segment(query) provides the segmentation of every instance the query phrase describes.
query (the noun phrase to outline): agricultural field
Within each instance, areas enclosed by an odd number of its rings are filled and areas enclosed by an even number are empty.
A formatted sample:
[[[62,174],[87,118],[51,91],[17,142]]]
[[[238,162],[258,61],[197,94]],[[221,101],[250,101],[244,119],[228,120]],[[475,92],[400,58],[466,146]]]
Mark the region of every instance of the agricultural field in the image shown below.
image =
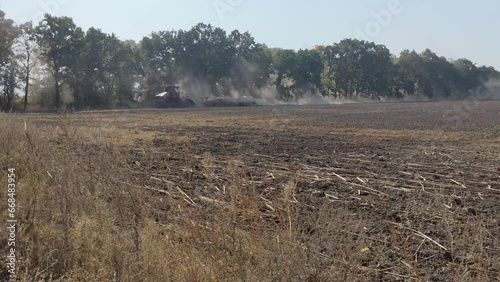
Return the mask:
[[[1,115],[8,125],[1,128],[3,148],[9,148],[1,161],[2,169],[13,166],[19,170],[20,261],[24,279],[39,280],[52,278],[70,281],[232,281],[500,281],[500,102],[489,102],[374,103],[310,106],[275,106],[240,108],[213,108],[98,111],[60,114]]]

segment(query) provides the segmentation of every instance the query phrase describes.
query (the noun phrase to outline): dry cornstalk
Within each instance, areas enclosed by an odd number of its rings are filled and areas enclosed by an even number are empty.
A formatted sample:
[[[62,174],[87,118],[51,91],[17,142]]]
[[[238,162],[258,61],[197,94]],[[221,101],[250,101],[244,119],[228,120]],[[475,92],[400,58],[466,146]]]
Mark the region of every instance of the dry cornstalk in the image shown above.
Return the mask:
[[[179,187],[177,187],[177,189],[185,198],[186,202],[187,202],[192,205],[195,206],[196,206],[196,204],[192,198]]]
[[[159,182],[163,182],[169,185],[174,186],[175,184],[171,181],[163,179],[162,179],[155,177],[151,176],[151,179]]]
[[[338,174],[334,173],[336,172],[331,172],[332,174],[333,175],[337,177],[342,180],[342,181],[347,182],[347,179],[343,177]]]
[[[167,191],[163,190],[149,187],[150,186],[145,185],[144,189],[145,188],[147,190],[160,193],[161,194],[168,195],[172,195]]]
[[[461,187],[466,189],[467,187],[465,185],[458,182],[453,179],[451,179],[449,180],[456,184],[460,186],[461,186]]]
[[[446,251],[448,251],[448,249],[439,243],[428,236],[417,230],[412,229],[404,226],[398,223],[393,222],[389,221],[385,221],[391,224],[395,225],[399,227],[412,232],[416,235],[433,243],[442,249]]]
[[[199,199],[205,202],[211,203],[219,205],[225,206],[228,204],[225,202],[213,199],[208,197],[200,196]]]

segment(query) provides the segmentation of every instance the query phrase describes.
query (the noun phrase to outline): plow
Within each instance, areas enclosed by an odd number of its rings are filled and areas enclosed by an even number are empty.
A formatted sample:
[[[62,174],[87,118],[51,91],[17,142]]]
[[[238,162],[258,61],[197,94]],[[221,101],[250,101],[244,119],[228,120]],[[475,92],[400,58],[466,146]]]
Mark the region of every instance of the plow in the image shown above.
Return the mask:
[[[195,107],[196,103],[189,97],[181,94],[180,86],[174,85],[169,85],[165,87],[165,91],[156,95],[155,98],[155,104],[157,108],[188,108]],[[201,99],[200,107],[252,107],[257,106],[257,102],[251,97],[243,97],[236,99],[232,98],[220,97],[211,98],[207,97]]]

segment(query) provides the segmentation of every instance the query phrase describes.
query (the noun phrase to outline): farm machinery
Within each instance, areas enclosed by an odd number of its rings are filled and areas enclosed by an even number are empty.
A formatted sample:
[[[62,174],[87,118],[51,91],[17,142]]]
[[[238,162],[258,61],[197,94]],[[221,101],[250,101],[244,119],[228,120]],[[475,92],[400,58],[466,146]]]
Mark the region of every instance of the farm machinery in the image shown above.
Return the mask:
[[[179,86],[175,85],[170,85],[165,87],[165,92],[155,95],[155,103],[157,107],[162,108],[183,108],[194,107],[195,105],[194,101],[188,97],[183,97],[180,95]]]
[[[155,103],[157,107],[162,108],[187,108],[195,106],[195,102],[187,96],[181,95],[180,91],[180,87],[176,85],[170,85],[165,87],[165,92],[155,95]],[[257,102],[253,98],[244,96],[236,99],[237,98],[218,97],[201,99],[201,107],[248,107],[257,106]]]
[[[205,107],[250,107],[257,106],[257,104],[255,100],[251,98],[247,97],[243,97],[238,99],[230,98],[226,98],[216,97],[218,98],[214,98],[210,99],[211,98],[202,99],[202,105]]]

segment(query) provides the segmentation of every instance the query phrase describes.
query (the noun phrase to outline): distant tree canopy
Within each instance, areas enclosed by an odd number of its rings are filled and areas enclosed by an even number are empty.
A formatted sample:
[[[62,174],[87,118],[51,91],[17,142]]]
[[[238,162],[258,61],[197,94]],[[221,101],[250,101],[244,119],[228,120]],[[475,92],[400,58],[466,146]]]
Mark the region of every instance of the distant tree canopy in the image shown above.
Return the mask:
[[[15,40],[19,35],[19,29],[12,20],[5,18],[5,13],[0,10],[0,91],[0,109],[5,111],[11,109],[11,104],[15,94],[15,90],[19,87],[18,83],[19,69],[16,61],[13,47],[14,47]]]
[[[484,82],[500,76],[499,72],[491,67],[479,67],[468,59],[448,60],[427,49],[421,53],[405,50],[395,57],[384,45],[353,39],[347,39],[329,46],[320,46],[307,50],[291,50],[272,48],[257,42],[250,33],[236,30],[229,33],[212,25],[200,23],[188,30],[158,31],[146,36],[139,42],[121,40],[113,34],[107,34],[96,28],[91,28],[85,32],[73,22],[72,18],[47,15],[40,23],[25,23],[17,25],[0,10],[0,105],[4,111],[13,107],[13,102],[20,93],[24,92],[24,106],[28,102],[49,108],[60,108],[63,104],[77,109],[127,107],[149,102],[169,84],[201,84],[204,93],[196,93],[197,96],[227,96],[235,94],[258,97],[264,90],[273,92],[277,99],[288,100],[298,99],[307,94],[327,96],[342,99],[401,99],[415,94],[430,99],[453,98],[463,98],[473,95]]]

